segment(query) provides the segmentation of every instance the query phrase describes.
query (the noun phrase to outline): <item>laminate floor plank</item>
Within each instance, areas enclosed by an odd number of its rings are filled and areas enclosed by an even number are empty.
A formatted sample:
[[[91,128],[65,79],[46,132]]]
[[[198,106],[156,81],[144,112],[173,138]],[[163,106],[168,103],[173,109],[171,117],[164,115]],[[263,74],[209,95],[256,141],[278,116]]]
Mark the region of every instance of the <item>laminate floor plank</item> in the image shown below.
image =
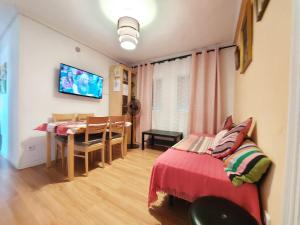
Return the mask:
[[[147,149],[143,151],[137,149],[128,151],[127,156],[123,159],[114,154],[112,165],[108,165],[104,168],[97,167],[97,164],[91,165],[88,177],[83,176],[84,172],[84,165],[82,160],[75,160],[75,177],[70,183],[66,179],[66,171],[61,170],[59,164],[55,165],[48,169],[43,165],[21,170],[17,170],[11,167],[7,161],[0,156],[0,225],[113,225],[183,225],[187,224],[187,215],[189,204],[181,200],[177,200],[174,206],[170,208],[167,203],[167,198],[165,194],[159,194],[159,200],[149,209],[147,205],[149,182],[151,174],[152,166],[155,160],[162,152],[160,151]]]

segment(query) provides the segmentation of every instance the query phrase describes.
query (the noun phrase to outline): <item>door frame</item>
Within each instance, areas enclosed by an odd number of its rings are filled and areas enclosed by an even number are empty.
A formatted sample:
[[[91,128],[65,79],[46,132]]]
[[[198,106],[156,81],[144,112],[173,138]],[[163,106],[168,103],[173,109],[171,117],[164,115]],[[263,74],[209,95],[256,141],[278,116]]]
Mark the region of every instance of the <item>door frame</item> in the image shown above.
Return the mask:
[[[290,78],[289,89],[289,98],[288,121],[288,132],[285,168],[285,184],[283,208],[283,219],[281,224],[290,225],[298,225],[298,218],[300,215],[300,137],[300,68],[300,1],[296,0],[293,0],[292,5],[293,12],[292,19],[292,25],[291,40],[292,38],[291,53]]]

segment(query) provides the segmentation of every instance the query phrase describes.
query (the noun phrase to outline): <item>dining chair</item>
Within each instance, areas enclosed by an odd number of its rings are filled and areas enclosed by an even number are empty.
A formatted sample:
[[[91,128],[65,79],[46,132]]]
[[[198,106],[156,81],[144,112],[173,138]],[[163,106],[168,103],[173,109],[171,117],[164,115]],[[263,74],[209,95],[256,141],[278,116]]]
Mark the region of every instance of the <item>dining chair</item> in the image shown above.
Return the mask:
[[[80,122],[84,122],[87,121],[87,117],[92,117],[96,115],[93,113],[85,113],[87,114],[78,113],[76,119],[76,121]],[[94,162],[94,158],[93,151],[91,154],[90,161],[93,162]]]
[[[78,113],[76,119],[76,121],[80,121],[82,122],[86,121],[88,117],[92,116],[96,116],[95,115],[94,113]],[[94,162],[94,155],[93,153],[95,152],[91,152],[91,154],[90,161],[93,162]]]
[[[67,144],[68,138],[67,140],[67,136],[63,136],[57,135],[55,137],[56,155],[56,162],[58,161],[58,157],[60,154],[61,162],[61,167],[64,168],[65,160],[65,148]],[[76,114],[61,114],[53,113],[52,116],[52,121],[55,122],[71,121],[75,121],[76,117]]]
[[[106,134],[108,126],[109,117],[87,117],[87,121],[86,122],[87,124],[85,133],[83,135],[79,135],[75,137],[74,148],[74,155],[75,157],[84,158],[85,160],[85,168],[86,176],[88,176],[89,153],[92,152],[100,150],[101,152],[101,156],[102,166],[104,169],[105,165],[105,144]]]
[[[112,154],[113,146],[117,144],[120,144],[121,153],[121,157],[124,158],[124,143],[125,123],[125,116],[111,116],[109,119],[109,134],[107,139],[109,155],[108,153],[109,158],[108,161],[110,165],[112,161]]]
[[[86,121],[87,119],[87,117],[91,117],[96,116],[92,113],[83,114],[79,113],[80,114],[77,114],[76,120],[79,121]]]

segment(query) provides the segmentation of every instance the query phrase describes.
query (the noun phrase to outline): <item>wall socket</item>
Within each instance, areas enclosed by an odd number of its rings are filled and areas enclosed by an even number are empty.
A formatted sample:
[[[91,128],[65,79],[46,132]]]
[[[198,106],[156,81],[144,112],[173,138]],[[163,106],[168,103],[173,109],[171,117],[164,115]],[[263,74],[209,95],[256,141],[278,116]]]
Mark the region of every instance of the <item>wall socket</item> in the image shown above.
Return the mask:
[[[264,211],[264,221],[265,225],[271,225],[271,220],[270,216],[267,211]]]
[[[34,166],[40,164],[42,160],[41,159],[41,153],[40,146],[32,143],[31,143],[26,146],[22,155],[21,161],[20,164],[20,168],[24,168]]]
[[[36,150],[36,146],[35,145],[31,145],[27,147],[27,150],[30,151],[35,151]]]

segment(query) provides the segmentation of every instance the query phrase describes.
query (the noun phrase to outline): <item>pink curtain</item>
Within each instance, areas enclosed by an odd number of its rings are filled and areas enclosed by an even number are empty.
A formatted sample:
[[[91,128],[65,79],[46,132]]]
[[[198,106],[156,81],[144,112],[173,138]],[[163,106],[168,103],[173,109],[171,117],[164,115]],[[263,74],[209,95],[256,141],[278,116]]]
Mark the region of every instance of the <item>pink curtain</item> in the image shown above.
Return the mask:
[[[153,69],[153,65],[149,64],[145,65],[138,66],[137,71],[137,99],[140,100],[141,104],[141,111],[139,115],[138,117],[137,115],[136,128],[136,140],[137,142],[141,142],[141,133],[144,131],[151,129],[152,121],[152,91]]]
[[[191,86],[190,103],[188,123],[188,133],[201,133],[216,134],[217,130],[221,123],[221,107],[220,84],[220,75],[219,50],[211,51],[212,52],[203,51],[202,54],[192,54]]]

